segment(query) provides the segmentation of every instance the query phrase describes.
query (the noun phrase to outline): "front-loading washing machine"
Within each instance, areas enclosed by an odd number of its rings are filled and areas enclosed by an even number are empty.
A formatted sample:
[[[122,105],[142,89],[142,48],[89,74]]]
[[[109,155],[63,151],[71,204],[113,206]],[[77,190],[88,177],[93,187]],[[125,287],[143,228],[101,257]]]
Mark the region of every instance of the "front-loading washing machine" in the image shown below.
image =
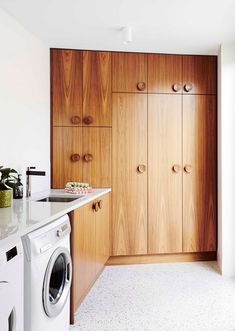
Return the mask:
[[[1,244],[0,249],[0,331],[24,331],[23,320],[23,310],[24,304],[23,300],[24,296],[24,283],[23,274],[24,270],[23,257],[23,248],[20,239],[16,239],[11,241],[11,243]]]
[[[68,214],[26,235],[22,238],[25,254],[25,326],[24,331],[68,331],[70,322],[70,290],[72,274],[72,263],[70,253],[70,235],[71,229]]]

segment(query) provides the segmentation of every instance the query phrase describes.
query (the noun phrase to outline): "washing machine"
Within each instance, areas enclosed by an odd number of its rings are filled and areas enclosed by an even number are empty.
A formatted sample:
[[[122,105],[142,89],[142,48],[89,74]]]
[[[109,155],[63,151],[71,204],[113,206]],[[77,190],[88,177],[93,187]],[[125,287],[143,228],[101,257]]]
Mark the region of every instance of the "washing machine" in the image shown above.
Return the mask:
[[[72,274],[72,263],[70,253],[70,235],[71,229],[68,214],[48,224],[22,237],[22,239],[25,255],[25,306],[24,331],[65,331],[69,330],[70,318],[70,290]]]
[[[23,317],[24,297],[24,278],[23,272],[24,272],[23,249],[20,239],[17,239],[10,243],[0,245],[0,331],[24,331]]]

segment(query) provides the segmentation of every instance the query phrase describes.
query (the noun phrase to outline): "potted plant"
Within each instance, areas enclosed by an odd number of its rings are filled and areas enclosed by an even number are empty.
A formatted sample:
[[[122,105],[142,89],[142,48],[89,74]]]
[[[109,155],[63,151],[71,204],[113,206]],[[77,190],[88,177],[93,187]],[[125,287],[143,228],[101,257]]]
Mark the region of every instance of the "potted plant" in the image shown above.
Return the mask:
[[[18,178],[14,175],[18,173],[17,172],[16,170],[9,168],[5,168],[2,166],[0,166],[0,176],[1,174],[0,181],[0,208],[7,207],[11,206],[12,198],[12,188],[10,187],[14,186],[15,183],[17,179]]]

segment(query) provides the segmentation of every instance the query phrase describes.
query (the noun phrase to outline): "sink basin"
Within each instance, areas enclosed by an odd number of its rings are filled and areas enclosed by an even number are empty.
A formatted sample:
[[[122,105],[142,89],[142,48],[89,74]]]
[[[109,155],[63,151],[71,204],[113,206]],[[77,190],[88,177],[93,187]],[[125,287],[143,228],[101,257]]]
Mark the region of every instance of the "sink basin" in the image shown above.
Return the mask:
[[[78,199],[82,198],[84,196],[68,197],[61,197],[50,196],[43,198],[35,201],[40,202],[71,202]]]

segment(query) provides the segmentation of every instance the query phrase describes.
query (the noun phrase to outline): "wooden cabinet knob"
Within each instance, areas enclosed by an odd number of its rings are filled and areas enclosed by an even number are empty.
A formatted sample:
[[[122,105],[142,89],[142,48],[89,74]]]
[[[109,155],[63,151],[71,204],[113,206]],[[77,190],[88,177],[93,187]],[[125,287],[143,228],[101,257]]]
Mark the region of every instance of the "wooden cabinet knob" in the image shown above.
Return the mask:
[[[173,172],[178,173],[179,173],[180,169],[181,171],[181,166],[177,164],[175,164],[175,166],[174,164],[172,168]]]
[[[137,84],[137,88],[139,91],[143,91],[145,89],[146,85],[144,82],[138,82]]]
[[[146,165],[142,164],[141,164],[137,166],[137,171],[140,173],[144,173],[146,170]]]
[[[101,210],[103,206],[103,201],[101,200],[99,200],[98,202],[98,206]]]
[[[179,92],[181,90],[182,86],[181,84],[176,83],[172,85],[172,90],[175,92]]]
[[[93,159],[93,155],[88,153],[89,154],[85,154],[83,158],[85,162],[91,162]]]
[[[190,83],[188,83],[184,85],[184,89],[186,92],[190,92],[193,88],[193,85]]]
[[[92,207],[95,212],[98,212],[99,208],[98,202],[95,202]]]
[[[93,117],[89,115],[89,116],[84,117],[83,122],[88,125],[92,124],[93,122]]]
[[[81,118],[78,116],[72,116],[71,119],[71,123],[77,125],[81,123]]]
[[[80,155],[78,154],[75,154],[71,155],[71,161],[76,162],[78,162],[80,159]]]
[[[185,165],[184,167],[184,171],[189,174],[190,173],[192,172],[192,165]]]

